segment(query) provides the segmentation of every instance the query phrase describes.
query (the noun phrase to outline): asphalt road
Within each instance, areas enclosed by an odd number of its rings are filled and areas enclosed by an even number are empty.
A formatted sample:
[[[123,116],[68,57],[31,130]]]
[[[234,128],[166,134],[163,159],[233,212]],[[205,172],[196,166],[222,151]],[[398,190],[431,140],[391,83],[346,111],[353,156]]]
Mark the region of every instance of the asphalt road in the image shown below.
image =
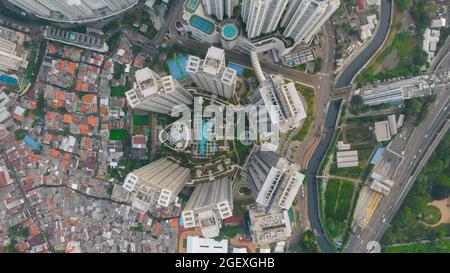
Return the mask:
[[[332,248],[323,228],[321,218],[321,211],[319,201],[319,191],[317,187],[321,184],[317,183],[316,176],[320,168],[323,159],[334,135],[338,115],[341,103],[341,100],[337,100],[330,103],[325,122],[325,135],[315,150],[310,159],[306,173],[307,184],[308,208],[308,214],[310,225],[315,234],[319,246],[322,251],[329,253],[333,251]]]
[[[335,89],[339,89],[348,86],[360,70],[370,59],[377,51],[381,47],[388,32],[391,19],[391,7],[392,9],[391,0],[381,0],[381,17],[379,21],[379,28],[375,36],[371,42],[355,59],[340,75],[338,79],[336,80]]]

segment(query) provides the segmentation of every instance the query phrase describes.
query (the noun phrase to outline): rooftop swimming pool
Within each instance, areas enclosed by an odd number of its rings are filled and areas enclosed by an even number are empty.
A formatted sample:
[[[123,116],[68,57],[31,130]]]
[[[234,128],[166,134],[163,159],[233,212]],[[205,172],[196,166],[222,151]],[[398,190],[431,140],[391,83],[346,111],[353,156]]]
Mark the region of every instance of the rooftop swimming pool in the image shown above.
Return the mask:
[[[5,74],[1,74],[3,75],[0,75],[0,84],[7,85],[16,85],[18,84],[18,80],[15,78],[11,76]]]
[[[212,34],[215,28],[214,24],[211,22],[207,20],[196,15],[193,15],[190,19],[190,25],[199,30],[207,34]]]
[[[233,24],[229,23],[225,25],[224,25],[222,29],[222,34],[224,38],[228,40],[232,40],[236,38],[238,34],[238,28]]]
[[[243,76],[245,71],[245,68],[232,63],[231,63],[226,67],[228,67],[235,70],[239,76]]]

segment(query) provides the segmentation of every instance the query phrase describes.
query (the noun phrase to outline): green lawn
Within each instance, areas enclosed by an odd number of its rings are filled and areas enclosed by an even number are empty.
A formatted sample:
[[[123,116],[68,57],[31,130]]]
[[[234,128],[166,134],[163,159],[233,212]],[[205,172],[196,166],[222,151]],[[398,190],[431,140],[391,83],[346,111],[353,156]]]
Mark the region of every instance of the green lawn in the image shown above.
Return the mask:
[[[111,87],[111,97],[125,97],[125,92],[129,91],[126,86],[113,86],[115,87]]]
[[[251,193],[251,189],[247,187],[243,186],[239,188],[239,193],[246,195],[250,195]]]
[[[352,205],[352,197],[354,189],[354,185],[353,182],[342,180],[330,179],[327,184],[325,195],[325,204],[324,217],[325,223],[324,227],[328,235],[331,239],[342,238],[348,226],[348,218]]]
[[[314,120],[314,99],[315,93],[313,89],[304,85],[296,84],[296,88],[299,93],[303,96],[305,100],[307,105],[306,104],[307,117],[304,121],[303,125],[299,132],[295,137],[294,139],[298,141],[303,141],[309,132],[311,128],[311,126]]]
[[[128,136],[128,131],[123,129],[119,129],[121,130],[110,130],[110,140],[125,140]]]
[[[369,129],[369,124],[364,124],[360,125],[356,125],[346,128],[343,129],[344,134],[349,144],[364,142],[370,141],[372,138],[372,133]]]
[[[438,240],[437,242],[429,243],[419,243],[410,245],[400,246],[391,246],[386,248],[383,252],[390,253],[450,253],[450,240]]]
[[[150,126],[150,116],[144,116],[134,115],[133,118],[133,125],[136,126]]]
[[[351,181],[331,179],[328,182],[325,194],[325,213],[327,218],[333,219],[337,221],[342,221],[346,220],[351,206],[351,201],[354,189],[354,185]]]

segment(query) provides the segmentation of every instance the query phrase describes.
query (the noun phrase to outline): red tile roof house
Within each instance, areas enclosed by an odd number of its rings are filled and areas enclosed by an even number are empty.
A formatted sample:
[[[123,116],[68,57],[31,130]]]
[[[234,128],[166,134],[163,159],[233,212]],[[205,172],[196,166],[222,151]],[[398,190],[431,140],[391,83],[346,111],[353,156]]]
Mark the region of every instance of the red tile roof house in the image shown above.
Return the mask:
[[[365,0],[357,0],[356,2],[358,10],[364,10],[366,9],[366,5]]]
[[[147,137],[143,135],[135,135],[137,136],[133,136],[132,141],[132,148],[139,149],[146,149]]]

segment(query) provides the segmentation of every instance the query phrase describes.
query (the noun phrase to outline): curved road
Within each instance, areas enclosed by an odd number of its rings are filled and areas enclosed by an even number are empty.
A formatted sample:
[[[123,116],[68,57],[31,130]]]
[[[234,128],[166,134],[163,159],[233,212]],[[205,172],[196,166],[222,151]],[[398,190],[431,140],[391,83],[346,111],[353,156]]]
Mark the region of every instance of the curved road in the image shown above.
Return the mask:
[[[340,106],[342,101],[338,100],[330,102],[325,124],[325,135],[314,152],[309,162],[307,170],[308,211],[309,219],[311,226],[316,236],[319,247],[325,252],[333,252],[333,248],[324,231],[321,219],[321,211],[319,201],[319,196],[320,192],[317,186],[316,175],[320,168],[323,159],[326,154],[327,149],[333,138]],[[378,30],[370,44],[364,49],[343,72],[336,81],[335,90],[349,86],[352,80],[382,45],[388,32],[391,21],[392,0],[381,0],[381,12],[380,25]]]
[[[333,251],[329,241],[325,234],[321,220],[321,211],[319,201],[319,196],[320,192],[317,186],[316,176],[321,166],[322,161],[331,142],[334,135],[338,114],[342,100],[337,100],[330,102],[325,124],[325,135],[315,150],[309,162],[306,173],[307,179],[308,213],[311,227],[315,234],[320,248],[325,252],[329,253]]]
[[[353,61],[342,73],[336,81],[335,88],[336,89],[344,88],[351,84],[351,82],[361,69],[370,59],[377,51],[382,45],[388,32],[391,19],[391,15],[392,5],[391,0],[381,0],[381,17],[379,21],[379,27],[377,32],[375,36],[371,42]]]

